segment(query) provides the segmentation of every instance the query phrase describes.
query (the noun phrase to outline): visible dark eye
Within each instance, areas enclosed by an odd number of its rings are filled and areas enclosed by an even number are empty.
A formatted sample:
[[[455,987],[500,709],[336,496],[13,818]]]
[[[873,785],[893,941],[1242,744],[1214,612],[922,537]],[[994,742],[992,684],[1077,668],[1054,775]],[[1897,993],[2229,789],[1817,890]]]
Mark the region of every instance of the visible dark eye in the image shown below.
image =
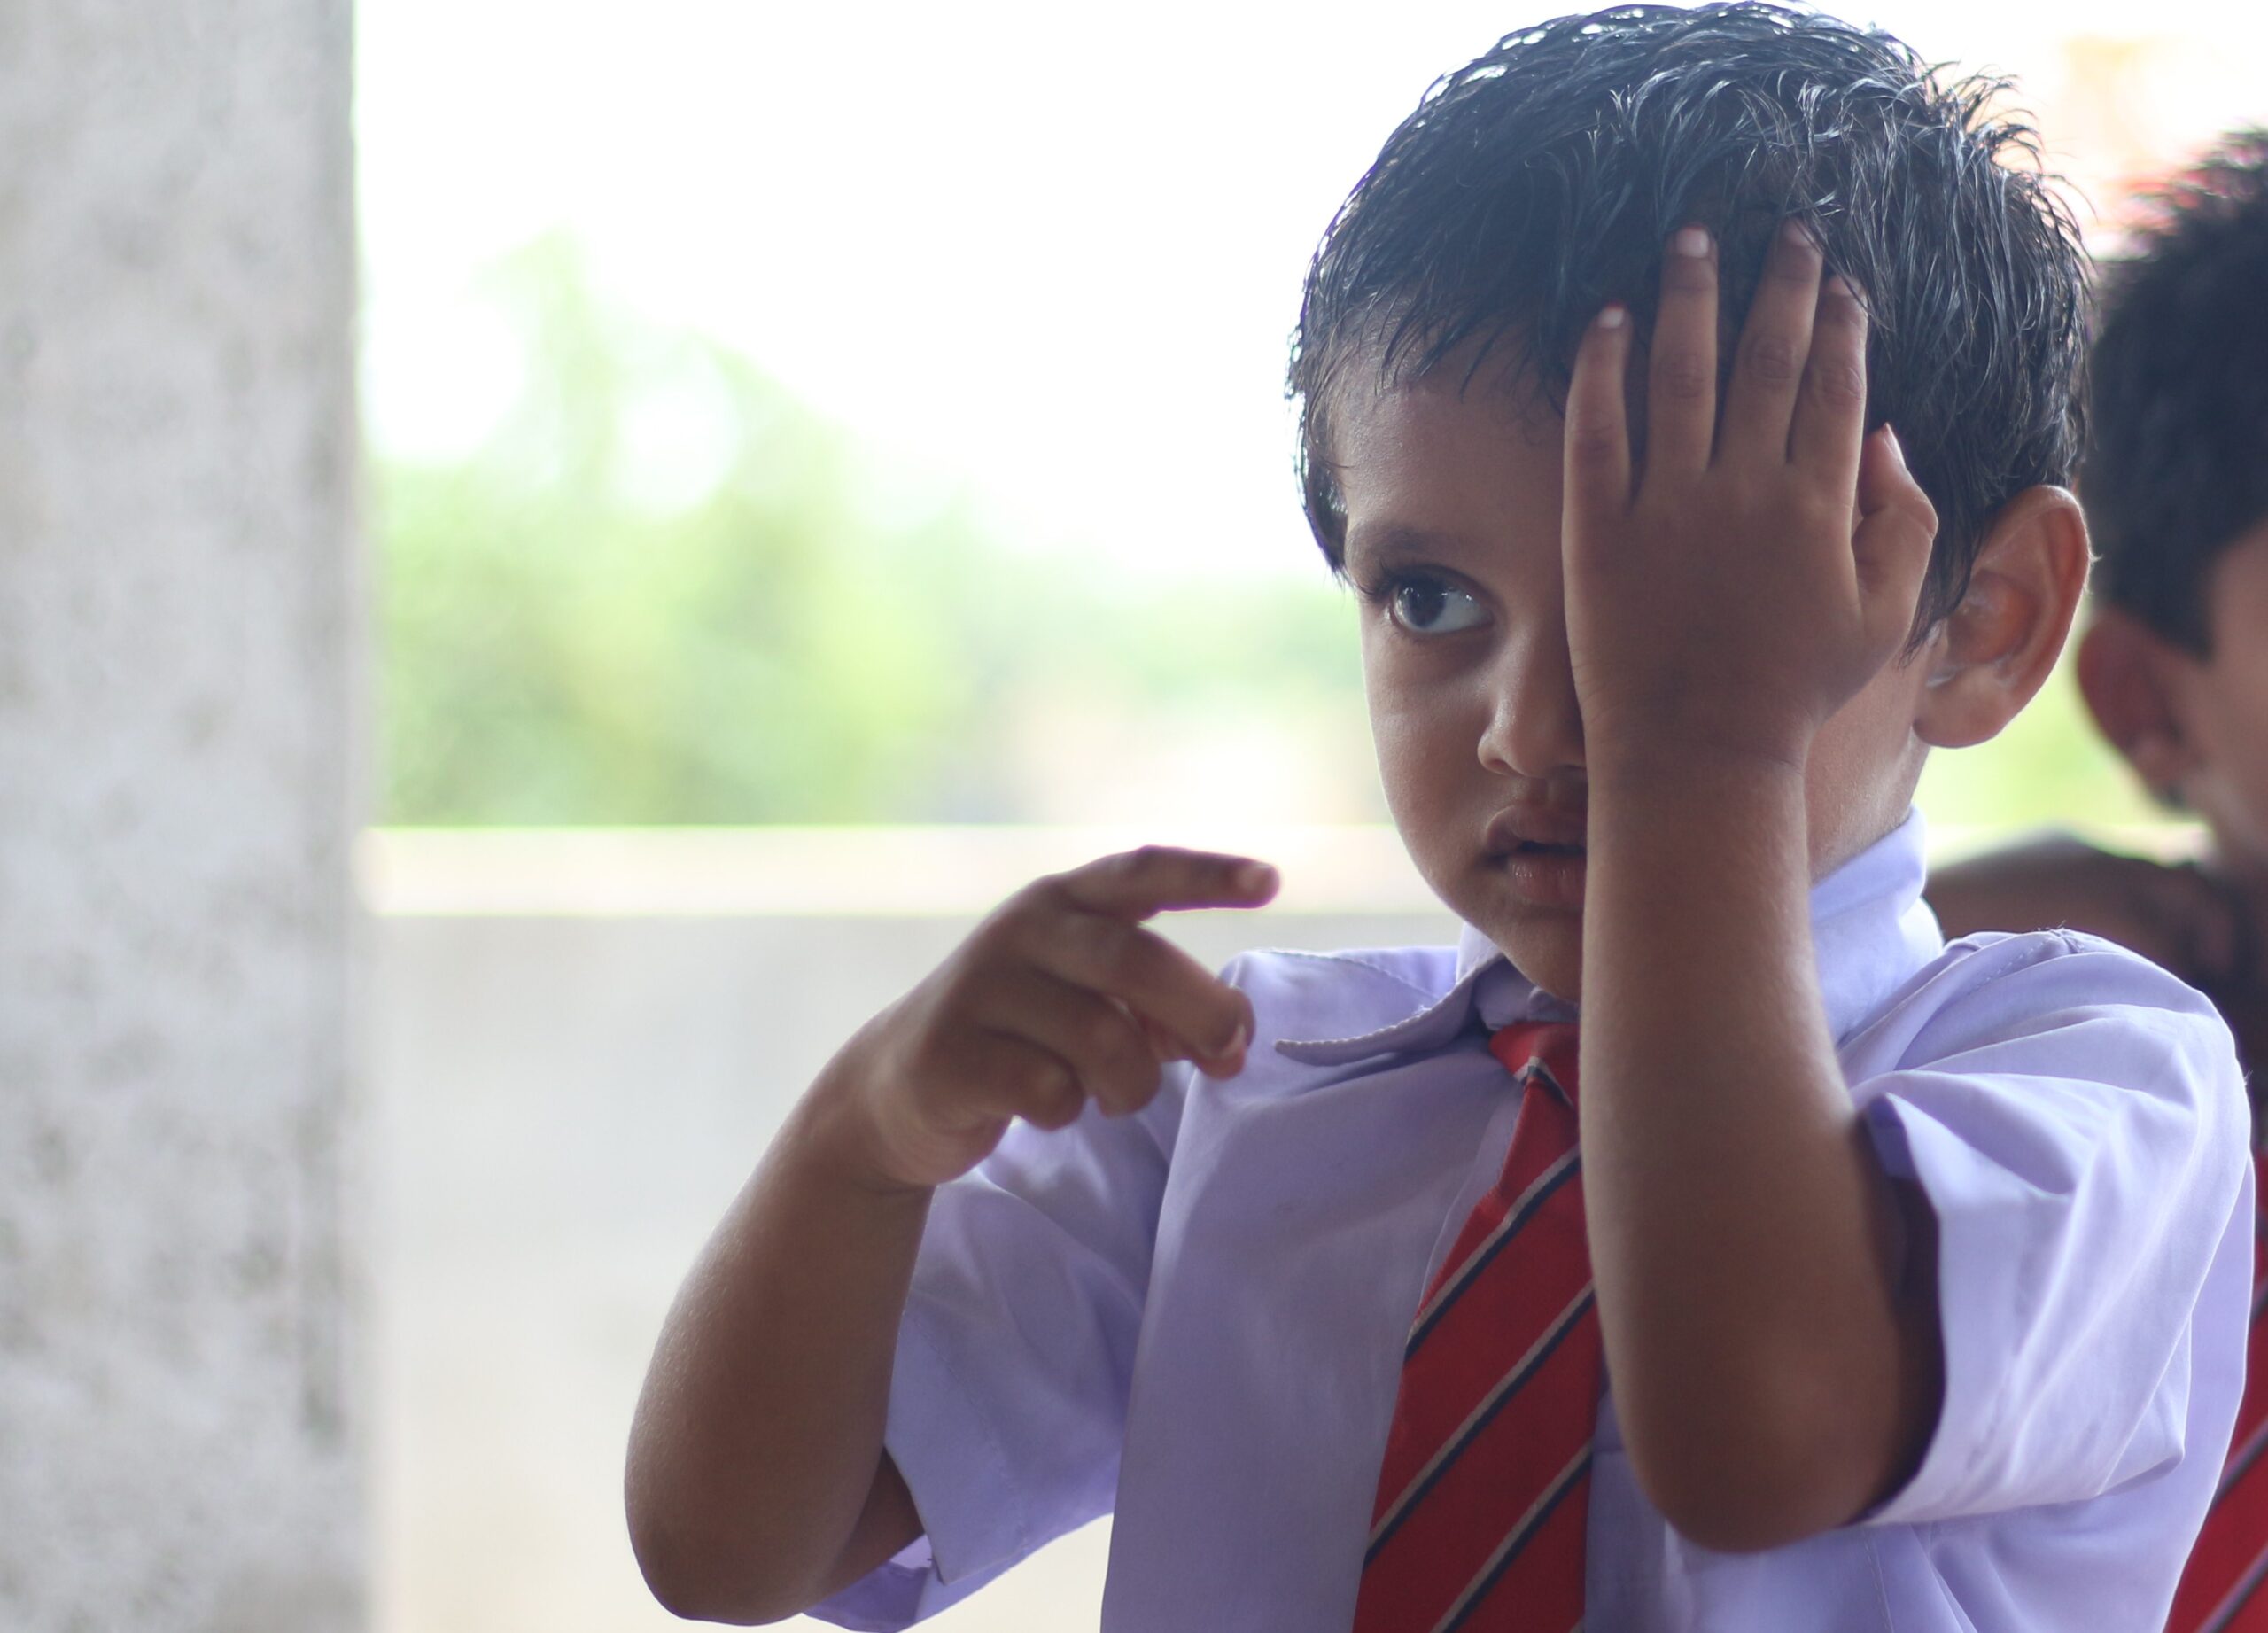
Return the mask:
[[[1416,573],[1399,576],[1387,586],[1386,596],[1388,612],[1394,622],[1409,632],[1422,635],[1445,634],[1474,627],[1487,621],[1487,611],[1472,595],[1442,578],[1432,574]]]

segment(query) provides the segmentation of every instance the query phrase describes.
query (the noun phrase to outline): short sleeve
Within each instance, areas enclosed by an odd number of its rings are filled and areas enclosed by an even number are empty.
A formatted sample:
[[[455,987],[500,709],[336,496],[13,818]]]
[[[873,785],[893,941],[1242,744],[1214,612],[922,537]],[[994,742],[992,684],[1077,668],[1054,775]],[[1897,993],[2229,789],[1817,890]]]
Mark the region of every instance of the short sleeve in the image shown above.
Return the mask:
[[[2203,1311],[2206,1300],[2242,1302],[2249,1277],[2228,1272],[2229,1256],[2248,1252],[2249,1135],[2241,1079],[2228,1030],[2205,999],[2154,966],[2104,942],[2059,933],[2007,938],[1969,950],[1969,967],[1937,974],[1953,988],[1907,1039],[1896,1066],[1852,1087],[1886,1171],[1917,1183],[1935,1217],[1945,1383],[1940,1417],[1916,1474],[1870,1520],[1908,1523],[2090,1498],[2164,1473],[2192,1450],[2219,1464],[2233,1409],[2241,1356],[2194,1357],[2195,1336],[2241,1344],[2242,1311]],[[2192,1401],[2193,1380],[2228,1398]],[[2197,1425],[2222,1443],[2190,1446]]]
[[[937,1191],[928,1218],[897,1346],[884,1445],[907,1482],[926,1535],[905,1552],[809,1612],[839,1626],[860,1629],[903,1629],[956,1602],[1045,1544],[1109,1511],[1115,1493],[1127,1398],[1169,1157],[1186,1085],[1185,1068],[1175,1067],[1152,1105],[1133,1117],[1107,1118],[1091,1106],[1076,1124],[1052,1133],[1016,1122],[984,1164]]]

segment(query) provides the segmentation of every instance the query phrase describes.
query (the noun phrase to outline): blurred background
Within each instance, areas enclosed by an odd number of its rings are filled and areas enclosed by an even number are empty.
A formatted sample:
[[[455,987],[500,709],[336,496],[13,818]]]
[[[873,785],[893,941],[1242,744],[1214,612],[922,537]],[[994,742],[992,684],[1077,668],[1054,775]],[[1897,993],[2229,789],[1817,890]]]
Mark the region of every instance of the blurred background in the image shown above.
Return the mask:
[[[1254,922],[1192,929],[1215,953],[1250,941],[1360,944],[1446,934],[1388,836],[1317,834],[1384,820],[1361,707],[1350,599],[1329,582],[1298,513],[1280,381],[1300,278],[1321,225],[1419,90],[1528,14],[1500,4],[1013,7],[575,6],[392,0],[361,11],[357,77],[372,540],[381,572],[380,1097],[384,1119],[378,1603],[390,1630],[658,1628],[622,1549],[613,1479],[627,1409],[664,1299],[788,1099],[849,1026],[926,968],[976,911],[1036,870],[1140,836],[1247,845],[1285,864],[1287,902]],[[2267,102],[2246,66],[2268,38],[2256,12],[1914,2],[1873,11],[1927,55],[2013,73],[2091,229],[2130,185]],[[1934,765],[1922,802],[1947,839],[2054,821],[2149,822],[2059,683],[2000,743]],[[1107,1526],[1070,1541],[944,1620],[972,1629],[1093,1626]]]
[[[185,198],[197,132],[228,128],[247,203],[191,239],[209,277],[256,279],[308,212],[319,289],[287,314],[319,362],[356,299],[353,395],[310,412],[362,447],[321,466],[319,514],[269,529],[365,564],[323,578],[273,672],[235,664],[216,694],[291,696],[309,665],[321,705],[290,727],[330,807],[273,842],[307,886],[339,996],[312,1000],[312,1056],[252,1143],[344,1210],[294,1203],[288,1299],[257,1320],[322,1469],[308,1533],[366,1535],[298,1577],[207,1592],[187,1564],[133,1573],[117,1626],[377,1628],[385,1633],[595,1633],[676,1625],[643,1595],[619,1518],[620,1449],[648,1350],[677,1279],[808,1075],[857,1022],[927,969],[986,906],[1034,873],[1141,839],[1242,846],[1285,866],[1279,906],[1175,926],[1197,951],[1439,939],[1451,933],[1382,827],[1347,597],[1329,581],[1298,513],[1281,373],[1305,258],[1345,191],[1432,78],[1541,12],[1474,4],[1066,6],[363,0],[252,0],[107,46],[128,26],[94,0],[0,21],[0,66],[46,97],[32,152],[72,162],[84,107],[97,107],[152,214]],[[1856,9],[1936,58],[2013,74],[2097,247],[2115,248],[2118,200],[2233,123],[2268,119],[2258,8],[1884,0]],[[1943,846],[2056,822],[2179,848],[2087,733],[2062,677],[1999,743],[1933,764],[1921,797]],[[1094,1626],[1107,1522],[1063,1542],[934,1626],[1017,1630]],[[206,606],[210,643],[245,640],[264,602],[206,577],[144,584],[103,638],[162,651],[166,607]],[[86,229],[100,266],[162,272],[173,242],[105,219]],[[45,1387],[73,1411],[113,1412],[128,1380],[58,1362]],[[36,1551],[0,1559],[0,1595],[26,1627],[78,1627],[20,1584]],[[43,830],[56,857],[101,829],[106,784]],[[129,1310],[169,1261],[139,1236],[108,1309]],[[214,997],[244,1030],[214,1072],[279,1034],[223,984]],[[14,603],[67,626],[89,592],[40,582]],[[128,462],[149,428],[71,398]],[[26,995],[75,992],[66,963],[17,961]],[[230,820],[216,794],[173,818],[190,844]],[[27,1174],[60,1159],[27,1121],[6,1154]],[[75,299],[85,264],[57,259],[34,292]],[[59,564],[74,533],[50,529],[22,559]],[[266,470],[218,455],[189,487]],[[20,904],[38,859],[24,850],[0,874]],[[239,373],[291,377],[289,346]],[[300,1504],[279,1476],[261,1524]],[[161,493],[109,531],[173,512]],[[0,1214],[0,1272],[21,1250]],[[0,361],[30,355],[0,320]]]

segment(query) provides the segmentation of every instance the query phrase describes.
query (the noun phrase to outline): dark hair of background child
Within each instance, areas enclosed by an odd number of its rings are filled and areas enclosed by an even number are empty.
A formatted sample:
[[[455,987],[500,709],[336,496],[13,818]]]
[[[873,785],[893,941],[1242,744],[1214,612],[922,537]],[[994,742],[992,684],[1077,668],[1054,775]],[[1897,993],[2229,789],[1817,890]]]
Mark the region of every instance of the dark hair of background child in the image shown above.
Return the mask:
[[[2201,657],[2210,655],[2204,580],[2219,553],[2268,519],[2268,129],[2237,133],[2189,170],[2136,200],[2136,232],[2105,282],[2090,393],[2094,439],[2080,477],[2100,559],[2096,589],[2164,637]]]
[[[1345,516],[1330,453],[1332,395],[1354,366],[1375,367],[1374,383],[1423,372],[1464,348],[1517,345],[1557,405],[1583,329],[1609,299],[1626,302],[1648,334],[1664,243],[1677,227],[1697,221],[1719,237],[1730,335],[1752,293],[1769,237],[1784,218],[1807,222],[1829,264],[1864,291],[1871,313],[1868,424],[1890,421],[1941,523],[1915,628],[1917,639],[1961,601],[1976,552],[1998,507],[2031,485],[2068,481],[2082,441],[2085,261],[2073,221],[2047,184],[2031,128],[1996,112],[2007,82],[1978,76],[1948,82],[1889,35],[1764,4],[1690,9],[1642,4],[1557,19],[1511,35],[1433,86],[1388,141],[1328,229],[1309,273],[1288,381],[1300,411],[1299,471],[1311,529],[1334,572],[1343,568]]]

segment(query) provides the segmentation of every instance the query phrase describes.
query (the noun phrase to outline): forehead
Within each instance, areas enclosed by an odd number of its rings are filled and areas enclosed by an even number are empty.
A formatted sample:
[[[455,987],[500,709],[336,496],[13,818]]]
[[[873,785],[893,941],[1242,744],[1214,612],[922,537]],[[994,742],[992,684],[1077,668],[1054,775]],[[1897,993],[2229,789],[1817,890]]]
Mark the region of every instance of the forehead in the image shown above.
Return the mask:
[[[1381,379],[1377,369],[1355,370],[1333,395],[1332,463],[1347,518],[1347,543],[1350,555],[1393,533],[1497,533],[1521,518],[1546,520],[1556,533],[1561,486],[1562,418],[1521,367],[1485,359],[1480,369],[1454,360],[1418,376]]]

